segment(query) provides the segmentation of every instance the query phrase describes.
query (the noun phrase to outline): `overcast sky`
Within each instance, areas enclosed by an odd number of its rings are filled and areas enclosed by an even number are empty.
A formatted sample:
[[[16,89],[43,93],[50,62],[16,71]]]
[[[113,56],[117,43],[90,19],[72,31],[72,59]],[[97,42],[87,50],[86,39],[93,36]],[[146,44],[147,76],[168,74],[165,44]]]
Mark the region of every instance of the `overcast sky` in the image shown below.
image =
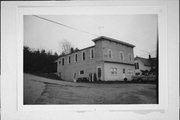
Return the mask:
[[[53,15],[37,15],[47,19],[52,20],[65,25],[70,26],[77,29],[101,36],[105,36],[120,40],[135,45],[134,52],[134,56],[148,57],[148,52],[150,52],[152,56],[156,56],[157,34],[157,15],[149,15],[144,15],[61,15],[57,16]],[[41,49],[50,50],[59,54],[61,52],[60,43],[64,40],[68,40],[75,47],[80,49],[88,47],[95,44],[91,40],[97,37],[97,36],[89,34],[68,28],[61,25],[58,25],[52,22],[47,21],[31,15],[26,15],[28,16],[24,16],[24,45],[36,49]]]

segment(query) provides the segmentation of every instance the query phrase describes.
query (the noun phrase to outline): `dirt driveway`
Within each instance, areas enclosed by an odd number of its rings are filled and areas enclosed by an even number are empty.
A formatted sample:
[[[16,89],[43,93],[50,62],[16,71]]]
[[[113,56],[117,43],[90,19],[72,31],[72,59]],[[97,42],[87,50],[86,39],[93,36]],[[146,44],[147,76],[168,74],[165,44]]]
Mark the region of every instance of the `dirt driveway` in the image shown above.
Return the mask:
[[[24,103],[27,104],[155,104],[157,103],[156,90],[156,85],[152,84],[145,84],[125,83],[108,84],[86,83],[77,83],[62,81],[58,81],[40,77],[28,74],[24,74]]]

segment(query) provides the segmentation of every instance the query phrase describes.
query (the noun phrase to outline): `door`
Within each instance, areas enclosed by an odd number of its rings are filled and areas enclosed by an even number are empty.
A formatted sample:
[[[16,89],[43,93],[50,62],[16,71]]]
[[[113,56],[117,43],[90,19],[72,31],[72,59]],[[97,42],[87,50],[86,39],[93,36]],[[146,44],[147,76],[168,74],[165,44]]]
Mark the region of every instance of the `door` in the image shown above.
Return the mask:
[[[97,67],[97,79],[100,80],[101,80],[102,76],[102,68],[101,67]]]
[[[90,73],[89,78],[90,82],[94,82],[94,78],[93,73]]]
[[[76,82],[76,73],[74,73],[73,76],[73,81]]]
[[[123,68],[123,80],[125,80],[126,76],[125,72],[125,68]]]

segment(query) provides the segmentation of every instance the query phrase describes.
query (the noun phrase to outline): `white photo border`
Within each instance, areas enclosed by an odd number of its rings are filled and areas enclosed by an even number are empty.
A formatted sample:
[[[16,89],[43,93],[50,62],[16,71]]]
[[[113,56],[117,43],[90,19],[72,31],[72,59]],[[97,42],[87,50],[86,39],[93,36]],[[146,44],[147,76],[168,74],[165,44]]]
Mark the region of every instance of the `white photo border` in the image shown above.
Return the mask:
[[[17,84],[17,103],[18,103],[17,107],[18,111],[57,111],[61,110],[76,111],[82,111],[105,110],[148,110],[167,109],[168,95],[167,96],[168,91],[167,70],[167,55],[165,51],[167,51],[167,41],[166,14],[166,8],[161,6],[81,6],[77,7],[73,6],[69,5],[71,6],[43,6],[33,7],[21,6],[17,8]],[[60,105],[23,105],[23,37],[23,16],[26,15],[122,15],[124,14],[129,15],[142,14],[154,14],[158,16],[159,39],[159,104],[124,104],[92,105],[91,104],[87,105],[81,105],[83,104],[75,105],[64,105],[66,104]]]

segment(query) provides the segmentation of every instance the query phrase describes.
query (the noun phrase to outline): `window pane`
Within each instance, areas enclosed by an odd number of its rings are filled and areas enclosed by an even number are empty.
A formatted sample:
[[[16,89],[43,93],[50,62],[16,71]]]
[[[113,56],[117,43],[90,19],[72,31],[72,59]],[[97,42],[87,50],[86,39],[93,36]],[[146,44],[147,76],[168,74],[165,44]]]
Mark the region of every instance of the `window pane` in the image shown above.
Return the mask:
[[[85,52],[83,52],[83,57],[82,55],[84,61],[85,59]]]
[[[64,57],[62,60],[62,65],[64,65]]]
[[[77,62],[77,54],[75,54],[75,62]]]
[[[110,49],[108,52],[109,58],[112,58],[112,51]]]
[[[132,61],[132,56],[133,55],[129,54],[129,61]]]
[[[98,77],[101,77],[101,68],[98,68]]]
[[[120,52],[120,60],[124,60],[124,56],[123,52]]]
[[[71,57],[69,55],[69,65],[71,61]]]
[[[137,69],[139,69],[139,63],[137,63]]]
[[[94,58],[94,50],[92,48],[91,53],[91,58]]]
[[[84,74],[84,70],[82,70],[81,69],[80,74]]]

